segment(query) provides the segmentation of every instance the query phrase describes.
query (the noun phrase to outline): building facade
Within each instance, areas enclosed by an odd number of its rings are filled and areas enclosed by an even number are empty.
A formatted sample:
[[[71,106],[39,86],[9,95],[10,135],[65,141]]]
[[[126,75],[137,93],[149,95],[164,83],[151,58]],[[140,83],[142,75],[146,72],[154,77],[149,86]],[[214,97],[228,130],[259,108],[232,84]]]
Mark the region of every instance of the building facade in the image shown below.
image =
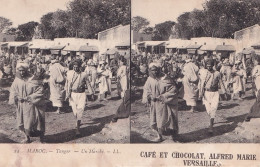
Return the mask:
[[[0,42],[8,42],[15,41],[15,35],[10,35],[2,33],[0,33]]]
[[[126,26],[120,25],[117,26],[103,31],[102,31],[98,33],[98,39],[100,47],[100,53],[104,53],[105,52],[109,49],[113,49],[117,47],[123,46],[127,46],[130,47],[130,25],[124,25]]]
[[[260,37],[259,39],[260,33],[260,27],[257,23],[256,25],[249,27],[246,28],[235,32],[234,34],[234,38],[237,42],[237,47],[239,52],[243,50],[244,48],[248,48],[255,44],[260,42]]]

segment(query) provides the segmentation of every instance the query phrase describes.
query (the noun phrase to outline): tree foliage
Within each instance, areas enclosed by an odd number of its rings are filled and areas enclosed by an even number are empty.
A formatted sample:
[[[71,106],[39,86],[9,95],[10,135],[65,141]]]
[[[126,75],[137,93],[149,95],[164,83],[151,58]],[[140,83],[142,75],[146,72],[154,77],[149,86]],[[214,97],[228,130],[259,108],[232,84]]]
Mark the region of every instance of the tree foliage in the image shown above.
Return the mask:
[[[39,26],[36,26],[34,29],[34,34],[32,38],[33,39],[42,39],[43,37],[42,38],[42,33],[40,29],[39,30]]]
[[[165,21],[165,22],[158,24],[155,25],[154,29],[153,38],[151,39],[161,41],[168,40],[170,36],[172,33],[172,29],[175,24],[175,22],[171,21]]]
[[[111,28],[120,24],[127,25],[125,24],[130,24],[130,0],[72,0],[68,5],[68,9],[64,11],[60,10],[44,15],[41,19],[41,23],[39,27],[42,32],[44,38],[48,38],[52,39],[56,37],[74,37],[93,38],[97,38],[97,33],[106,29]]]
[[[53,27],[52,26],[52,20],[53,12],[49,12],[51,13],[48,13],[42,16],[40,22],[39,29],[41,30],[43,38],[48,39],[54,39],[55,37],[55,31]]]
[[[178,21],[176,25],[176,31],[180,39],[181,38],[188,38],[205,36],[209,37],[232,38],[234,32],[242,29],[260,23],[260,0],[210,0],[205,2],[203,6],[203,10],[194,10],[190,12],[186,12],[178,17]]]
[[[141,31],[139,30],[144,30],[145,28],[146,32],[148,30],[148,31],[152,29],[148,29],[147,28],[147,27],[150,23],[147,19],[140,16],[136,16],[132,18],[131,22],[132,30],[133,30],[137,32]]]
[[[37,22],[32,22],[34,21],[30,22],[29,22],[18,26],[16,33],[17,37],[16,35],[16,40],[19,41],[28,41],[32,40],[32,38],[34,34],[35,27],[37,27],[39,23]]]
[[[9,19],[2,17],[0,17],[0,32],[3,32],[5,30],[9,29],[9,28],[12,24],[12,23]]]

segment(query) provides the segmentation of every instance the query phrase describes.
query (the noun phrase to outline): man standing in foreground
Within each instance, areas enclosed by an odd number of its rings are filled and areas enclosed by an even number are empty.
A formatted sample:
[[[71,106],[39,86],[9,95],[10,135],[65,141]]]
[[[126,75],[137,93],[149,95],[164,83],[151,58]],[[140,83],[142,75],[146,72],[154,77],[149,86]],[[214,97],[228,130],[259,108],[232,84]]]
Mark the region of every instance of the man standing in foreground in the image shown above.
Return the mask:
[[[18,63],[16,67],[16,77],[10,89],[9,104],[15,104],[17,108],[16,116],[17,123],[19,130],[23,133],[25,138],[21,143],[31,143],[30,137],[35,137],[39,136],[41,142],[44,142],[45,122],[45,110],[46,110],[43,91],[42,82],[42,77],[34,75],[33,77],[28,73],[28,69],[29,65],[26,63]]]
[[[186,64],[184,65],[183,72],[184,77],[183,77],[184,95],[183,99],[186,101],[186,105],[189,106],[191,106],[190,112],[195,112],[196,103],[198,95],[198,87],[197,87],[199,79],[198,76],[199,69],[192,61],[192,55],[189,55],[188,59],[186,60]]]
[[[64,97],[65,90],[64,92],[65,76],[65,74],[67,70],[67,68],[62,66],[60,62],[56,59],[53,60],[52,61],[52,65],[50,65],[49,70],[50,80],[49,78],[50,92],[50,101],[51,101],[53,106],[58,108],[56,112],[58,114],[62,114],[61,108],[63,107]],[[57,56],[56,58],[58,58]]]
[[[90,94],[93,94],[94,91],[92,87],[91,86],[86,73],[80,71],[80,64],[78,61],[74,61],[73,64],[73,70],[68,71],[67,76],[65,88],[66,90],[66,99],[69,99],[70,106],[71,106],[75,117],[77,122],[76,123],[76,135],[78,136],[80,135],[80,131],[79,131],[81,123],[81,121],[83,113],[86,103],[86,95],[85,91],[86,87],[85,86],[87,85],[89,89],[88,89]]]
[[[149,66],[150,75],[147,80],[144,86],[144,89],[142,103],[150,105],[150,123],[151,129],[157,134],[157,138],[153,142],[163,142],[163,135],[165,134],[171,135],[172,139],[177,135],[179,130],[178,123],[178,99],[177,95],[178,93],[175,84],[168,76],[161,73],[160,70],[160,65],[152,62]]]
[[[219,102],[219,98],[218,85],[220,84],[221,87],[224,94],[226,94],[226,89],[221,78],[221,76],[219,72],[213,69],[214,63],[215,62],[211,59],[206,60],[206,64],[207,72],[204,73],[205,76],[200,77],[202,78],[202,80],[200,86],[199,96],[203,99],[203,104],[205,105],[207,113],[209,114],[210,118],[210,122],[209,133],[213,133],[213,129],[214,121],[215,117]]]

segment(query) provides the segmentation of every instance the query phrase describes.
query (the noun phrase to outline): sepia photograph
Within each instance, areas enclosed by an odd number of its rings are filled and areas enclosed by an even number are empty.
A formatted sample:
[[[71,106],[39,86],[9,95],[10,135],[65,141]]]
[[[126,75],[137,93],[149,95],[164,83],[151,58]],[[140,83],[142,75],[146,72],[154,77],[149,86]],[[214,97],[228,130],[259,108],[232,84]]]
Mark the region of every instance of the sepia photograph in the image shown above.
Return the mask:
[[[131,66],[131,143],[259,143],[259,110],[259,87],[260,39],[260,0],[254,0],[165,0],[161,1],[151,0],[132,0],[131,6],[132,11],[131,20],[132,39]]]
[[[239,167],[250,166],[259,167],[260,161],[260,134],[259,130],[260,110],[260,0],[43,0],[0,0],[0,150],[0,167],[44,167],[48,166],[63,167],[98,167],[102,166],[129,167],[181,167],[188,166],[223,167],[234,166]]]
[[[0,143],[130,143],[130,121],[129,117],[130,109],[129,69],[130,61],[130,0],[48,0],[44,1],[38,0],[0,0],[0,42],[1,47],[0,60]]]

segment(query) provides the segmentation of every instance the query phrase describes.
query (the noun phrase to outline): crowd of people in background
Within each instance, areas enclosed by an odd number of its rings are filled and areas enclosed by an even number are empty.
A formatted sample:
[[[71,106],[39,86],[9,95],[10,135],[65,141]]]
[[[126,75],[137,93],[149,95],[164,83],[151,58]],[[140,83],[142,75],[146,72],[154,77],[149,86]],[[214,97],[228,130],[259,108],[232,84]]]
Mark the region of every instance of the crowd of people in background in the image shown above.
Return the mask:
[[[242,56],[240,55],[234,57],[217,55],[206,51],[203,55],[193,54],[179,54],[175,53],[153,54],[143,52],[139,54],[132,54],[131,59],[131,83],[132,88],[143,86],[143,103],[149,106],[150,116],[150,127],[156,132],[158,136],[155,141],[159,142],[163,140],[163,134],[169,134],[174,139],[178,133],[178,99],[182,99],[185,100],[187,108],[190,108],[189,112],[194,113],[198,111],[198,105],[200,101],[204,104],[209,117],[209,125],[208,132],[212,135],[214,122],[219,104],[220,99],[225,100],[244,100],[247,86],[246,84],[251,81],[252,87],[252,93],[258,98],[259,89],[260,56],[256,55],[252,55],[250,61],[254,63],[250,67],[246,67]],[[259,103],[257,100],[245,120],[249,122],[251,118],[260,116],[258,112],[259,108]]]
[[[30,143],[30,136],[39,136],[41,142],[44,142],[45,124],[45,112],[49,103],[56,109],[56,114],[64,114],[63,108],[67,107],[65,101],[67,101],[71,107],[75,117],[76,131],[76,135],[80,136],[80,127],[82,117],[87,101],[109,101],[108,96],[111,95],[112,90],[111,88],[113,79],[117,84],[118,94],[123,100],[117,111],[115,111],[115,116],[112,121],[116,122],[118,118],[128,117],[130,110],[128,102],[130,96],[128,92],[129,86],[128,82],[129,70],[129,61],[123,56],[119,55],[112,60],[108,60],[106,55],[94,56],[90,58],[78,55],[42,55],[41,53],[25,54],[9,53],[3,51],[0,55],[0,76],[1,80],[9,80],[12,84],[10,90],[9,104],[14,104],[17,109],[16,115],[17,125],[19,129],[24,135],[23,143]],[[98,92],[98,98],[96,99],[96,92]]]

